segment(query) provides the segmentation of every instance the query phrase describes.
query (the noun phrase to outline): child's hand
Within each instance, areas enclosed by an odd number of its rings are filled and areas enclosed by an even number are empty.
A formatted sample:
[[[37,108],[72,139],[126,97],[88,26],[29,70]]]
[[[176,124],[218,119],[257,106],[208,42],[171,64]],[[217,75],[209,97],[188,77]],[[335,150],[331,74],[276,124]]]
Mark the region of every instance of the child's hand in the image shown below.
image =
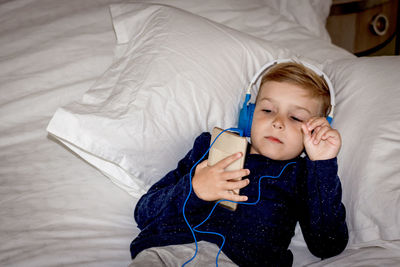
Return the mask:
[[[325,117],[314,117],[309,119],[306,123],[302,124],[303,137],[303,141],[307,154],[311,160],[323,160],[330,159],[336,157],[339,152],[341,145],[341,137],[338,131],[334,129],[332,129]]]
[[[237,179],[249,175],[250,171],[248,169],[244,169],[233,171],[225,171],[225,168],[238,159],[242,157],[242,153],[239,152],[225,158],[211,167],[207,165],[207,159],[196,166],[195,174],[192,181],[193,189],[198,197],[206,201],[214,201],[222,199],[230,200],[238,202],[247,201],[247,196],[243,196],[230,193],[229,191],[243,188],[249,184],[249,179],[245,179],[236,181],[231,179]]]

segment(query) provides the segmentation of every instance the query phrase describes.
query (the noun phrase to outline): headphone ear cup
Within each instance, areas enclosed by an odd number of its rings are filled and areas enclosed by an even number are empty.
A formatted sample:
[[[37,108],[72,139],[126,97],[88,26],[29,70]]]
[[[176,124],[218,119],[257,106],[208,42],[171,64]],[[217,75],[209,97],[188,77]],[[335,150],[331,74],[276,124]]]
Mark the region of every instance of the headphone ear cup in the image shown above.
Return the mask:
[[[241,110],[240,111],[238,127],[239,128],[243,131],[243,136],[248,137],[250,137],[253,117],[255,106],[255,104],[251,104],[250,102],[250,104],[243,106]]]
[[[255,104],[249,103],[251,97],[251,93],[247,93],[242,107],[240,111],[238,123],[238,127],[242,132],[242,136],[249,137],[250,137],[254,110],[255,108]]]
[[[246,104],[245,103],[241,109],[240,109],[238,125],[238,128],[242,130],[244,137],[247,128],[248,120],[248,109]]]
[[[255,104],[250,103],[247,107],[248,111],[247,110],[247,114],[248,112],[247,117],[248,115],[247,120],[246,129],[244,135],[244,136],[249,137],[251,136],[251,132],[253,117],[254,112],[255,108]]]

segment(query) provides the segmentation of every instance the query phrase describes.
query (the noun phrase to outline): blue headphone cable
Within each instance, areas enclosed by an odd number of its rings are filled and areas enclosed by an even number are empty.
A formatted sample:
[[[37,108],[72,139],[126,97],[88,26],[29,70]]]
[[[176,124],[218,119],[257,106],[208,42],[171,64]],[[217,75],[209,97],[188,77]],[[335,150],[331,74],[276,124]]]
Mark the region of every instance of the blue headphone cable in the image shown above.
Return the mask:
[[[195,242],[195,252],[193,256],[182,265],[182,267],[189,263],[196,257],[198,250],[197,238],[196,237],[195,232],[206,234],[211,234],[219,236],[222,238],[222,243],[217,254],[216,259],[216,266],[218,267],[218,259],[223,247],[225,243],[225,238],[222,234],[215,232],[208,232],[197,230],[197,228],[204,224],[210,217],[214,211],[216,207],[220,202],[225,201],[245,205],[256,205],[260,201],[261,191],[261,186],[260,186],[262,178],[275,178],[273,179],[279,178],[282,174],[286,167],[292,164],[295,164],[295,162],[290,162],[285,165],[277,176],[270,176],[266,175],[259,178],[258,189],[258,199],[254,202],[238,202],[230,200],[226,200],[222,199],[216,202],[213,207],[208,216],[199,224],[193,227],[191,227],[186,217],[185,212],[185,208],[188,200],[192,192],[192,177],[193,171],[198,164],[202,161],[216,141],[220,136],[220,135],[226,131],[239,131],[240,135],[242,135],[242,130],[235,128],[228,128],[219,133],[215,139],[211,144],[207,150],[203,155],[192,167],[190,171],[189,179],[190,187],[188,195],[184,203],[183,208],[183,215],[184,219],[192,234]]]

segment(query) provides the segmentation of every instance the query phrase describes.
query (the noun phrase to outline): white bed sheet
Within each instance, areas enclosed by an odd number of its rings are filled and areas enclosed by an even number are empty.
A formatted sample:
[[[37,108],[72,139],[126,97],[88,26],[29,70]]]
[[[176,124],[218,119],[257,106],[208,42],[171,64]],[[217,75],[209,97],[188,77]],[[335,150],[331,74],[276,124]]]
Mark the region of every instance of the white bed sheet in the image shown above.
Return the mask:
[[[108,7],[114,0],[73,0],[65,1],[43,0],[17,0],[0,3],[0,241],[0,266],[127,266],[130,262],[129,244],[138,231],[133,219],[133,209],[137,200],[115,185],[100,172],[83,161],[47,135],[46,127],[57,108],[78,99],[112,63],[116,43]],[[368,255],[378,255],[382,261],[372,259],[366,263],[384,263],[396,262],[399,243],[383,243],[384,251],[379,247],[372,247],[362,250],[350,250],[332,260],[331,266],[354,266]],[[313,263],[320,266],[319,260],[311,256],[302,242],[294,240],[291,246],[295,254],[295,266],[302,266]],[[314,57],[324,54],[324,48],[314,52]],[[303,48],[287,42],[299,51]],[[337,55],[345,54],[337,49]]]
[[[55,142],[48,138],[46,127],[56,108],[80,97],[111,63],[114,54],[115,38],[109,14],[108,1],[77,1],[12,1],[0,4],[0,228],[0,266],[127,266],[130,261],[129,244],[138,231],[134,223],[132,214],[136,200],[114,185],[98,171]]]

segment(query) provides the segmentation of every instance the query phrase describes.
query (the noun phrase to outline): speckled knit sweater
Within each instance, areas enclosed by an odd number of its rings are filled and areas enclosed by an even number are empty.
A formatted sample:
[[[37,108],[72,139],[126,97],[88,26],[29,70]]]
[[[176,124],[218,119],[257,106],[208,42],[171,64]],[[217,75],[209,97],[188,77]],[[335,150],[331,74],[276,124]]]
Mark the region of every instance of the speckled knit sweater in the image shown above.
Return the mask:
[[[345,208],[341,201],[341,185],[337,173],[337,160],[312,161],[307,158],[298,157],[289,161],[276,161],[257,154],[247,154],[244,167],[250,169],[250,184],[241,190],[241,194],[249,196],[248,202],[255,202],[258,197],[259,178],[266,175],[277,176],[288,162],[296,162],[287,167],[278,179],[266,178],[261,179],[261,198],[257,205],[238,205],[236,212],[217,206],[209,220],[197,230],[218,232],[225,236],[226,242],[222,250],[231,260],[240,266],[292,266],[293,256],[288,248],[297,222],[299,222],[306,242],[310,251],[317,257],[326,258],[339,254],[346,247],[348,235],[345,219]],[[196,139],[193,147],[179,163],[176,169],[172,171],[151,187],[147,193],[141,197],[135,209],[135,219],[141,232],[132,242],[130,247],[132,259],[145,248],[194,242],[193,237],[183,218],[182,209],[190,188],[189,177],[190,169],[208,149],[211,137],[209,133],[203,133]],[[193,191],[186,205],[185,213],[191,226],[195,226],[205,219],[214,205],[214,202],[202,201]],[[196,233],[197,239],[211,242],[220,246],[222,242],[221,238],[215,235]]]

